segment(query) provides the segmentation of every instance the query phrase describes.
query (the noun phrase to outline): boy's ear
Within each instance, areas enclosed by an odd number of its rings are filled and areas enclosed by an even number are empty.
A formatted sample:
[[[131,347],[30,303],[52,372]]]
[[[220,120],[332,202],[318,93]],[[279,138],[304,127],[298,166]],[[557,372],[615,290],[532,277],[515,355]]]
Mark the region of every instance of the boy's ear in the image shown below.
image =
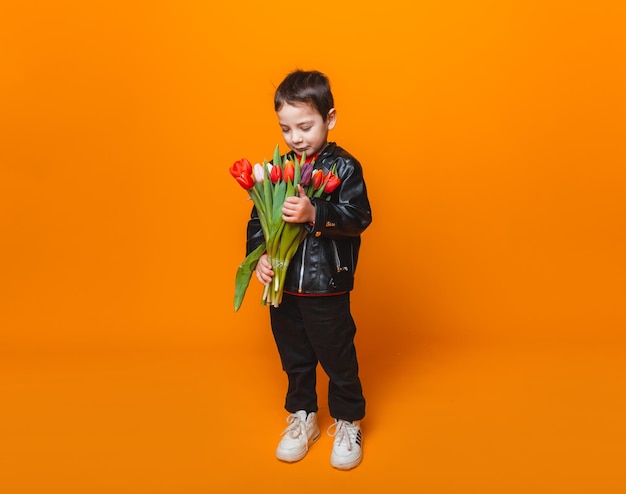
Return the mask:
[[[327,116],[327,122],[328,130],[332,130],[334,128],[336,121],[337,116],[335,108],[331,108],[328,113]]]

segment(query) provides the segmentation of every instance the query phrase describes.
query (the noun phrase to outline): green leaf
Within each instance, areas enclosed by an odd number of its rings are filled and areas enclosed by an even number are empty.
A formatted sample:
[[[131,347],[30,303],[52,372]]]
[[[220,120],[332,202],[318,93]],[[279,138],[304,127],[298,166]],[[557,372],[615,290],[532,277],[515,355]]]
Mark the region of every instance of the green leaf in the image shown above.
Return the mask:
[[[298,187],[294,183],[288,182],[286,187],[285,194],[284,198],[291,197],[297,195],[296,192],[296,187]]]
[[[297,156],[294,156],[294,164],[295,170],[294,175],[294,179],[293,183],[297,185],[298,184],[300,183],[301,177],[301,167],[304,162],[304,159],[305,153],[303,153],[302,159],[298,160]]]
[[[274,185],[273,209],[272,214],[272,222],[274,226],[278,225],[282,218],[282,207],[285,200],[287,188],[287,183],[281,180],[281,181]]]
[[[239,266],[236,274],[235,283],[234,310],[238,311],[242,303],[252,275],[260,258],[266,252],[266,244],[263,242],[245,258],[243,262]]]
[[[277,165],[282,168],[281,158],[280,156],[279,145],[277,144],[274,151],[273,164]]]

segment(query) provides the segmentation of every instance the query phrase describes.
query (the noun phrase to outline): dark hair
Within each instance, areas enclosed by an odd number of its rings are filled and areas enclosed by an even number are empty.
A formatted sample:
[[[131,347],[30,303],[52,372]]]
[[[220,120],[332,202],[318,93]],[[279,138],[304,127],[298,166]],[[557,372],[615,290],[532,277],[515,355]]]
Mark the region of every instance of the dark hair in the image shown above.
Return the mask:
[[[329,112],[334,106],[334,101],[330,86],[329,79],[322,73],[318,71],[309,71],[295,70],[286,76],[276,90],[274,100],[275,111],[279,111],[284,103],[290,104],[305,103],[312,105],[320,114],[325,122]]]

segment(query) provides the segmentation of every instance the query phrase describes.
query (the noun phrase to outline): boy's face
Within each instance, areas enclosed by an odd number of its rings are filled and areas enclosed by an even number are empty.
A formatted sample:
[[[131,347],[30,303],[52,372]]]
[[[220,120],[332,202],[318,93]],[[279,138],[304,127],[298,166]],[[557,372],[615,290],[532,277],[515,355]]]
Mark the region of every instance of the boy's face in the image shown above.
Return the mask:
[[[327,143],[328,132],[334,127],[336,119],[336,113],[334,108],[330,110],[325,122],[320,114],[312,105],[304,103],[300,103],[292,105],[285,102],[277,112],[279,123],[282,130],[284,140],[291,150],[300,155],[304,153],[309,157],[315,156],[323,150]]]

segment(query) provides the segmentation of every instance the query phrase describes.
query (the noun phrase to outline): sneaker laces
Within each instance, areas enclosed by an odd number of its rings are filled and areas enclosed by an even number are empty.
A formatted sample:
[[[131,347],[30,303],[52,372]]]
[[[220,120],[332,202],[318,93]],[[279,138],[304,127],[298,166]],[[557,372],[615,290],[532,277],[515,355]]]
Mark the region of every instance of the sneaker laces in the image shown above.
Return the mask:
[[[300,435],[304,435],[304,437],[307,437],[307,432],[306,419],[303,419],[300,415],[296,414],[292,414],[287,417],[286,421],[290,424],[282,433],[281,435],[288,435],[294,439],[297,439]]]
[[[357,433],[359,426],[350,422],[342,420],[337,420],[335,423],[331,424],[327,430],[328,435],[335,438],[336,445],[338,446],[345,441],[348,451],[351,451],[353,444],[356,440]],[[334,427],[335,431],[331,431]]]

